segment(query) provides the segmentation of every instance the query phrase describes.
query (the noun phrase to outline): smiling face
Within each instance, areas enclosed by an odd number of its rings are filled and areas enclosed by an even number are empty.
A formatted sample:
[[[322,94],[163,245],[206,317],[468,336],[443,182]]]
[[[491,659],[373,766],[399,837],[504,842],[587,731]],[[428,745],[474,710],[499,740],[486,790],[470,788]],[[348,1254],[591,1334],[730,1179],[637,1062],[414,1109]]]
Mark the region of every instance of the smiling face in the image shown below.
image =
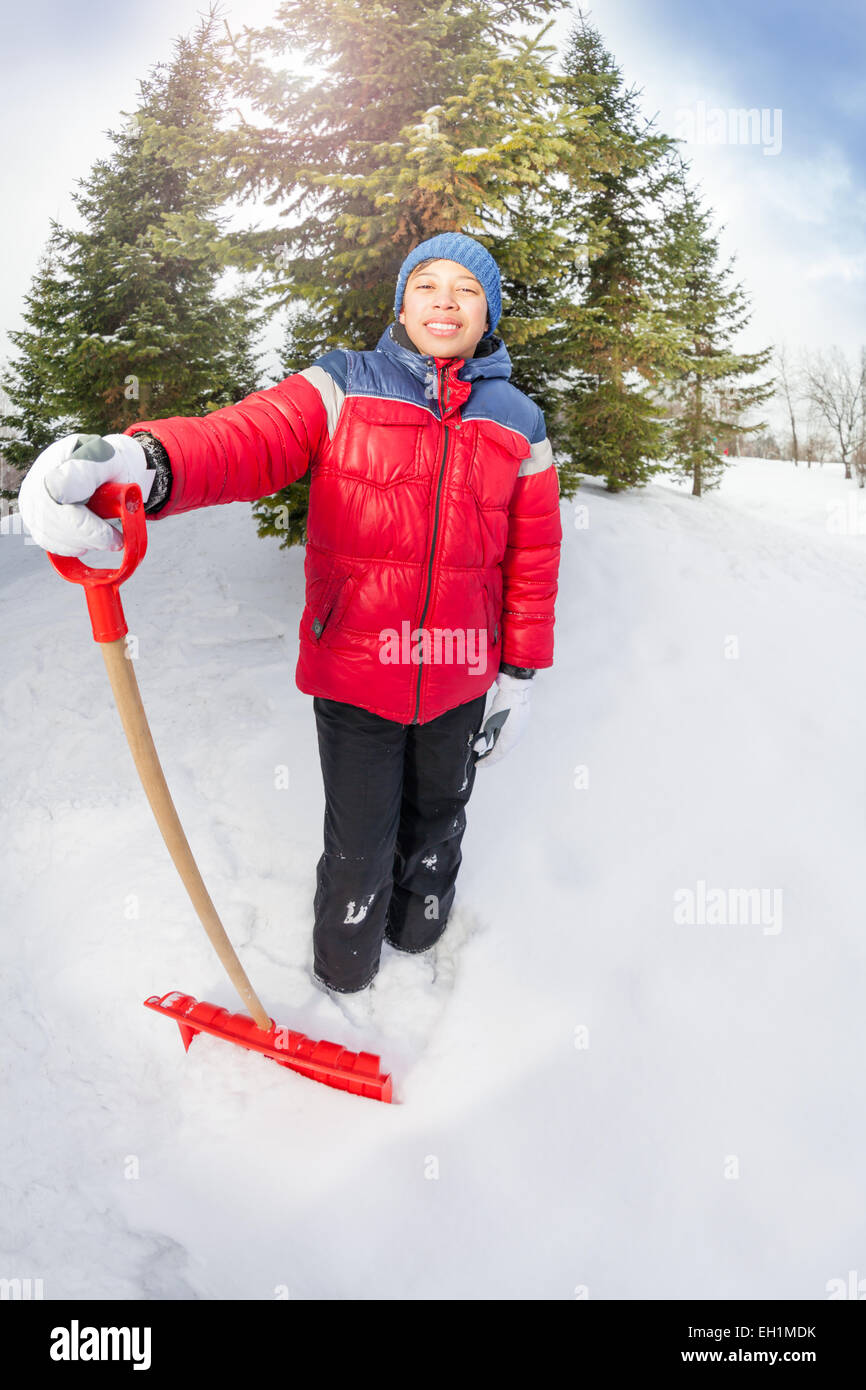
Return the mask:
[[[414,269],[407,281],[399,320],[421,353],[427,356],[472,358],[478,343],[486,331],[488,321],[486,296],[480,282],[464,267],[455,261],[440,259]]]

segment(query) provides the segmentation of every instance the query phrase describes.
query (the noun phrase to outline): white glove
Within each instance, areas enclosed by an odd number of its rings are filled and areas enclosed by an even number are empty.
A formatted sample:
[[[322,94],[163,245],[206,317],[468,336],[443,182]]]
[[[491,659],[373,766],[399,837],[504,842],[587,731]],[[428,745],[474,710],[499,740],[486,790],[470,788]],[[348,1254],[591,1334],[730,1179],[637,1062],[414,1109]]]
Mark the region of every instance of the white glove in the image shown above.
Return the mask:
[[[24,526],[35,542],[47,551],[66,556],[83,556],[88,550],[109,551],[123,549],[123,540],[115,528],[84,505],[103,482],[136,483],[140,486],[144,503],[148,500],[156,471],[147,469],[147,457],[141,445],[131,436],[116,434],[106,436],[73,434],[60,438],[39,454],[21,483],[18,496],[18,507]]]
[[[473,746],[477,754],[476,766],[489,766],[500,760],[512,749],[522,736],[529,722],[532,678],[517,678],[501,671],[497,677],[494,699],[486,716],[480,735]]]

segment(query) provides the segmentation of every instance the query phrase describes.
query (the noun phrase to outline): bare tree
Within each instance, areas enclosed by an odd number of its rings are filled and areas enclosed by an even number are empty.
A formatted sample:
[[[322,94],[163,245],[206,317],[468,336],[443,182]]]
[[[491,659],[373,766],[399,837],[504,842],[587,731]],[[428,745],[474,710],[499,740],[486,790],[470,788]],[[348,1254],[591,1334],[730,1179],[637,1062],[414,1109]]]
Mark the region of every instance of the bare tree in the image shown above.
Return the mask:
[[[861,351],[860,363],[852,369],[846,355],[835,345],[828,353],[819,352],[807,360],[804,372],[806,394],[837,440],[847,480],[852,477],[852,456],[863,438],[864,394],[866,387],[866,352]]]
[[[796,408],[801,398],[800,379],[800,371],[796,361],[793,361],[786,345],[782,344],[776,350],[773,363],[776,373],[778,393],[785,403],[789,417],[791,433],[793,463],[798,467],[800,456],[797,428]]]
[[[834,458],[834,445],[833,438],[827,431],[824,419],[811,400],[807,397],[808,404],[802,453],[809,469],[815,461],[823,467],[824,463]]]
[[[809,469],[815,461],[823,467],[824,463],[833,457],[833,441],[827,433],[819,428],[810,429],[807,427],[803,448],[803,455]]]
[[[859,487],[863,488],[866,484],[866,348],[861,348],[860,375],[861,388],[860,395],[860,411],[858,437],[852,455],[852,459],[857,476]]]
[[[770,459],[780,459],[783,455],[778,440],[775,434],[768,429],[764,429],[752,438],[749,445],[750,452],[752,457]]]

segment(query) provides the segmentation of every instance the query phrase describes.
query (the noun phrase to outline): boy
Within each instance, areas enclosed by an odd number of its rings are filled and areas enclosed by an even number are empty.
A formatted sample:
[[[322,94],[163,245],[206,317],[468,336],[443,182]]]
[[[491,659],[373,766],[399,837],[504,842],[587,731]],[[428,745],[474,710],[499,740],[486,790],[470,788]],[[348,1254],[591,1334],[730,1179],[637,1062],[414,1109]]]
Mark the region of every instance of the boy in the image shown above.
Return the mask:
[[[426,952],[440,939],[453,901],[468,802],[478,763],[500,759],[524,732],[534,670],[552,665],[554,612],[562,532],[558,480],[540,409],[509,383],[510,357],[495,333],[501,310],[500,275],[495,261],[480,243],[460,233],[442,233],[414,248],[400,268],[394,302],[395,319],[372,352],[332,351],[277,385],[201,418],[173,418],[134,423],[121,436],[68,436],[40,454],[21,486],[18,508],[36,543],[63,555],[119,548],[115,530],[82,505],[103,481],[139,482],[148,518],[271,495],[311,470],[304,608],[295,683],[312,697],[327,802],[314,905],[314,976],[329,989],[350,994],[368,987],[378,971],[383,939],[402,952]],[[497,691],[483,729],[486,695],[495,679]]]

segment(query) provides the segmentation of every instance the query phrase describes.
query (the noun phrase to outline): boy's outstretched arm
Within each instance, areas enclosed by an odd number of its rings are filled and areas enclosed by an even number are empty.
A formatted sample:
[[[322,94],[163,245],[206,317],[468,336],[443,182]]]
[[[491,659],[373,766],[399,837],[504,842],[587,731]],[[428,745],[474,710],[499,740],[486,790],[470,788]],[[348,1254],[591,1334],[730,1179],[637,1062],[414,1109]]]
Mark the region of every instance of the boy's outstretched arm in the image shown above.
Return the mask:
[[[209,506],[268,497],[304,475],[327,433],[334,406],[331,377],[318,366],[289,376],[275,386],[251,394],[239,402],[201,417],[174,417],[133,423],[124,433],[131,436],[138,435],[156,475],[146,510],[149,516],[167,516]]]
[[[522,463],[510,504],[508,542],[502,565],[503,578],[502,645],[500,664],[516,668],[545,668],[553,665],[554,606],[557,593],[562,533],[559,480],[540,410],[539,422],[529,456]]]

